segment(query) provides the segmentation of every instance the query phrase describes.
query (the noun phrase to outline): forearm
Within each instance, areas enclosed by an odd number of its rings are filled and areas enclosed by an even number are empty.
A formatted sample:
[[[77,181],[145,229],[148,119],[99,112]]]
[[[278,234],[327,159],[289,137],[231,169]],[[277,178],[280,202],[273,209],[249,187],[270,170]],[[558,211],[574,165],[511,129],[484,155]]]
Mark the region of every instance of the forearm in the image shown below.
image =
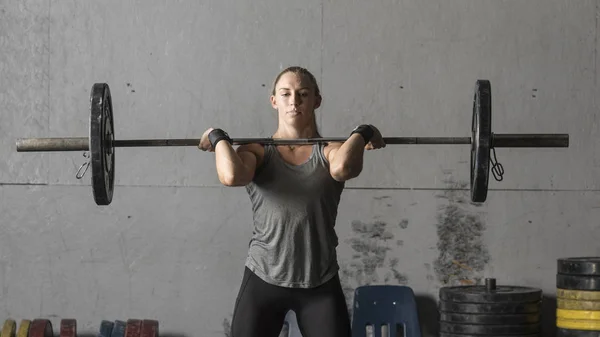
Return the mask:
[[[365,148],[365,142],[363,138],[360,134],[355,133],[348,138],[337,150],[330,165],[333,178],[339,181],[344,181],[358,176],[362,170],[363,166],[363,160]]]

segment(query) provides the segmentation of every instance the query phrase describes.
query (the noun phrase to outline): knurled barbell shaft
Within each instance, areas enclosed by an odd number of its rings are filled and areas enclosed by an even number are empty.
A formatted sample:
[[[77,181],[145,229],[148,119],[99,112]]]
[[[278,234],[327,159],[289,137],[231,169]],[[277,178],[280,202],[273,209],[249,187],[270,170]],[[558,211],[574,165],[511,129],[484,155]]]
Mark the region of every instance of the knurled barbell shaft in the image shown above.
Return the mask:
[[[537,148],[546,147],[569,147],[569,134],[493,134],[491,147],[533,147]],[[89,139],[85,137],[74,137],[70,138],[21,138],[16,141],[17,152],[80,151],[89,151]],[[389,144],[423,144],[438,145],[471,144],[471,137],[384,137],[384,143]],[[113,140],[113,147],[147,147],[170,146],[197,146],[201,139],[132,139],[130,140]],[[254,138],[232,138],[234,146],[252,143],[283,145],[297,145],[334,142],[342,142],[348,139],[343,137],[335,138],[326,138],[288,139]]]

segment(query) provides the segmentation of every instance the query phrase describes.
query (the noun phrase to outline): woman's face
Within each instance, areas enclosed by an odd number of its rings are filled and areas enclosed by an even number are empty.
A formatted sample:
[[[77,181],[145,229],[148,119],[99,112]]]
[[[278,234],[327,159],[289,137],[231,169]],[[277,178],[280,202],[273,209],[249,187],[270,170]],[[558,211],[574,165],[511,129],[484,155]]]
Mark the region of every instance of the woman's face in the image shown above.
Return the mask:
[[[309,77],[291,72],[287,72],[281,76],[275,87],[275,93],[271,98],[272,107],[278,111],[279,118],[289,124],[302,126],[312,122],[314,118],[314,110],[320,106],[321,101],[321,97],[315,94],[315,88]]]

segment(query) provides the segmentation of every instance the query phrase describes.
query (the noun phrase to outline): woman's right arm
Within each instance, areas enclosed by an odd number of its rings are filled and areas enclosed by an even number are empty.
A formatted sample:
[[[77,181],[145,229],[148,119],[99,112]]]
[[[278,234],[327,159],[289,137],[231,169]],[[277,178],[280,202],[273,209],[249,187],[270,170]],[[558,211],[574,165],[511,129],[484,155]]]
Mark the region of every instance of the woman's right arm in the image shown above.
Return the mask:
[[[216,167],[219,179],[222,184],[226,186],[244,186],[251,182],[264,153],[263,147],[258,144],[253,144],[241,145],[235,150],[229,142],[220,141],[216,146],[215,150],[216,160]]]
[[[246,185],[252,181],[256,168],[261,164],[264,153],[264,148],[258,144],[248,144],[239,146],[236,151],[229,142],[224,140],[218,141],[215,148],[213,148],[209,139],[209,134],[215,129],[209,128],[203,135],[198,146],[201,150],[215,152],[216,169],[220,182],[226,186],[242,186]]]

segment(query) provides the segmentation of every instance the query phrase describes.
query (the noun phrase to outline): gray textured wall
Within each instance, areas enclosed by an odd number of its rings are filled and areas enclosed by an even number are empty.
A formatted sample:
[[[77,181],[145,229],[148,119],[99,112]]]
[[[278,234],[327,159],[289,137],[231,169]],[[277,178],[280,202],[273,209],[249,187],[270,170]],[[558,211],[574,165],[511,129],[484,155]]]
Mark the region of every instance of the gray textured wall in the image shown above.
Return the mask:
[[[363,174],[349,184],[341,203],[338,225],[343,281],[349,295],[354,287],[368,283],[408,284],[418,293],[424,336],[436,336],[435,305],[439,286],[496,276],[498,283],[541,287],[548,297],[544,308],[545,336],[551,336],[554,319],[555,260],[562,256],[599,254],[600,157],[598,151],[598,31],[599,1],[388,0],[366,1],[158,1],[154,0],[64,1],[7,0],[0,2],[0,157],[0,319],[49,317],[57,327],[61,318],[76,317],[81,332],[95,333],[102,319],[157,318],[164,333],[179,336],[225,336],[239,284],[251,228],[249,201],[242,188],[221,188],[215,173],[213,155],[193,148],[118,148],[115,196],[110,207],[96,207],[91,196],[90,172],[80,181],[74,175],[85,159],[81,153],[16,153],[15,140],[19,137],[88,136],[89,92],[93,82],[108,82],[112,89],[117,138],[198,138],[208,126],[224,127],[233,137],[264,137],[274,132],[276,115],[267,102],[271,81],[280,69],[289,65],[303,65],[315,73],[325,97],[317,113],[322,135],[344,136],[359,122],[375,123],[385,136],[470,136],[472,87],[477,78],[491,79],[493,94],[493,130],[498,133],[570,133],[572,142],[569,149],[497,149],[497,154],[506,171],[504,182],[492,181],[487,203],[479,207],[468,203],[469,146],[390,146],[382,151],[368,153]]]

